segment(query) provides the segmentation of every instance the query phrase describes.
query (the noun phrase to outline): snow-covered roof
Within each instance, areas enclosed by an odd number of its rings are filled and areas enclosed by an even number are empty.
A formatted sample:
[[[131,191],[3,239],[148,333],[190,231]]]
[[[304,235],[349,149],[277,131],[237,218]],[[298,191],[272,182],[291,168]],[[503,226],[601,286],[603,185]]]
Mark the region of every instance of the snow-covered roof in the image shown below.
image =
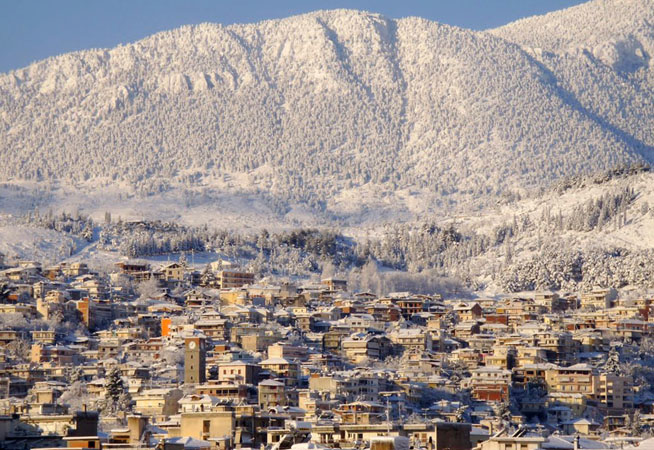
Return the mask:
[[[586,418],[578,418],[576,419],[564,422],[564,424],[571,425],[599,425],[599,424],[593,421]]]
[[[199,449],[208,449],[212,447],[212,443],[208,441],[200,440],[190,437],[179,437],[177,438],[168,438],[165,442],[176,444],[180,443],[184,445],[184,449],[188,450]]]
[[[219,398],[211,396],[206,394],[201,395],[193,394],[189,394],[191,395],[186,395],[178,401],[179,404],[200,403],[209,403],[215,405],[221,402]]]
[[[312,450],[327,449],[328,447],[317,444],[312,442],[307,442],[309,443],[301,443],[295,444],[291,446],[291,450]]]
[[[564,367],[563,369],[568,370],[593,370],[593,367],[587,364],[583,363],[579,363],[568,367]]]
[[[259,386],[275,386],[279,387],[280,386],[284,386],[284,383],[274,380],[265,380],[261,382],[260,381]]]
[[[270,358],[260,362],[259,364],[262,365],[271,365],[288,364],[292,364],[292,361],[290,361],[284,358],[278,357],[274,357],[276,358]]]

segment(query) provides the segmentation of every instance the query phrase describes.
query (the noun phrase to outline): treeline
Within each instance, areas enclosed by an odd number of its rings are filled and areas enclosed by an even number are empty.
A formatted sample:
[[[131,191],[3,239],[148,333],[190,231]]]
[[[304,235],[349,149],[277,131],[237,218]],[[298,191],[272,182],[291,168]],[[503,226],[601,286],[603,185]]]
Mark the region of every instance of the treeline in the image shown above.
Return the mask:
[[[578,231],[591,231],[597,229],[601,229],[611,224],[614,219],[622,223],[616,223],[616,227],[626,224],[626,214],[628,206],[632,203],[636,196],[633,188],[626,187],[616,193],[607,193],[596,199],[590,199],[583,205],[577,206],[567,220],[567,229]]]
[[[99,234],[99,248],[106,250],[118,250],[121,254],[134,258],[192,251],[205,251],[209,237],[205,230],[182,226],[175,224],[156,222],[120,222],[105,224]]]
[[[651,171],[651,166],[643,162],[635,162],[630,164],[623,164],[605,171],[601,171],[591,174],[582,174],[566,176],[553,183],[552,189],[561,194],[571,189],[603,184],[617,178],[622,178],[642,173],[646,173]]]
[[[574,291],[591,289],[597,286],[619,288],[630,285],[646,288],[654,288],[654,266],[651,262],[654,257],[654,250],[628,251],[624,249],[599,249],[584,251],[565,251],[558,247],[547,250],[529,260],[509,266],[499,277],[500,286],[508,292],[514,292],[545,289]]]
[[[373,259],[390,268],[412,272],[418,272],[431,269],[451,269],[461,265],[471,258],[482,255],[491,248],[505,244],[514,236],[528,228],[532,221],[526,216],[515,217],[512,222],[496,226],[488,235],[471,232],[465,233],[460,231],[452,224],[441,228],[433,223],[425,223],[419,226],[403,224],[388,226],[381,238],[367,240],[357,245],[357,255],[359,260]]]
[[[344,269],[357,263],[352,241],[341,234],[332,230],[302,229],[272,234],[265,230],[255,234],[242,234],[232,230],[210,230],[207,226],[199,227],[187,227],[174,224],[157,222],[120,222],[105,224],[99,234],[99,248],[106,250],[115,250],[128,257],[135,258],[162,255],[172,253],[209,251],[219,253],[239,261],[260,273],[307,275],[318,272],[325,261]]]
[[[461,233],[452,225],[441,228],[432,223],[426,223],[419,226],[400,224],[388,226],[381,237],[358,242],[335,230],[307,228],[271,233],[265,229],[255,234],[243,234],[230,230],[211,230],[206,227],[188,227],[155,222],[139,223],[115,223],[105,224],[99,234],[99,245],[101,249],[118,251],[124,255],[134,258],[193,251],[199,252],[208,251],[217,252],[251,265],[263,273],[290,273],[294,270],[300,275],[318,272],[325,263],[330,263],[340,271],[346,271],[372,260],[385,267],[413,272],[436,268],[443,269],[459,263],[466,258],[484,253],[490,246],[498,245],[518,231],[516,220],[514,224],[499,226],[491,236]]]
[[[647,214],[649,208],[645,202],[637,212],[632,207],[637,194],[632,187],[623,187],[579,203],[564,216],[560,209],[556,215],[546,207],[539,218],[527,215],[515,215],[512,219],[485,231],[467,229],[453,223],[441,224],[431,221],[415,224],[388,224],[377,236],[357,239],[346,236],[336,229],[301,228],[287,231],[242,233],[238,231],[155,221],[124,222],[113,220],[108,212],[103,224],[94,224],[92,220],[79,214],[40,214],[36,211],[24,217],[23,222],[92,239],[94,229],[98,232],[98,249],[116,251],[131,258],[137,258],[187,252],[213,252],[233,260],[259,274],[306,277],[327,271],[339,276],[349,276],[353,271],[358,273],[356,284],[365,289],[381,290],[385,282],[390,286],[391,280],[385,274],[389,269],[412,276],[406,280],[397,277],[392,285],[414,285],[427,282],[412,275],[426,275],[447,280],[447,284],[459,288],[454,279],[475,287],[493,281],[508,291],[539,289],[564,289],[595,284],[617,286],[627,283],[651,284],[647,260],[639,253],[629,253],[622,250],[605,250],[592,252],[563,252],[566,241],[553,239],[548,236],[564,236],[566,231],[590,232],[612,226],[619,228],[627,224],[627,214]],[[522,251],[538,255],[525,262]],[[382,275],[375,275],[372,266],[381,269]],[[362,270],[368,264],[369,271]]]
[[[23,223],[32,225],[60,232],[71,234],[82,238],[90,242],[93,238],[94,223],[92,219],[77,212],[73,214],[65,212],[54,214],[50,209],[46,214],[42,215],[38,209],[25,215],[22,219]]]
[[[608,192],[597,198],[591,199],[574,207],[573,211],[568,215],[564,217],[561,211],[553,215],[551,208],[544,208],[541,217],[541,222],[549,229],[558,231],[571,230],[584,232],[603,229],[607,226],[613,225],[616,229],[626,224],[627,220],[627,209],[637,197],[633,188],[625,187],[614,192]]]

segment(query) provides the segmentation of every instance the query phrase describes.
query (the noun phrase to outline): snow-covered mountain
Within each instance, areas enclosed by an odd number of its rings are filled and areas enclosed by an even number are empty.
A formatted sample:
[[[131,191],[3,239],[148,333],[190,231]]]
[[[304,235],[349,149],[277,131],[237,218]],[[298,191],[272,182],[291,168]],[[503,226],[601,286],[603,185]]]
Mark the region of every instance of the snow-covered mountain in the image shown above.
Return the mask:
[[[495,35],[516,43],[531,55],[547,71],[555,76],[561,95],[576,103],[578,108],[602,127],[611,131],[650,160],[654,159],[654,130],[651,123],[654,118],[654,62],[654,1],[614,0],[597,0],[579,6],[537,17],[523,19],[490,32]]]
[[[617,164],[654,159],[654,62],[654,0],[596,0],[580,6],[541,17],[526,19],[489,32],[476,32],[415,18],[392,20],[376,14],[347,10],[325,11],[257,24],[224,26],[209,24],[183,27],[112,49],[83,51],[51,58],[0,76],[0,178],[7,180],[31,180],[90,186],[126,183],[142,195],[179,190],[255,197],[282,214],[298,203],[343,217],[365,214],[366,208],[385,209],[408,218],[431,213],[450,203],[485,203],[489,197],[546,185],[562,176],[611,168]]]

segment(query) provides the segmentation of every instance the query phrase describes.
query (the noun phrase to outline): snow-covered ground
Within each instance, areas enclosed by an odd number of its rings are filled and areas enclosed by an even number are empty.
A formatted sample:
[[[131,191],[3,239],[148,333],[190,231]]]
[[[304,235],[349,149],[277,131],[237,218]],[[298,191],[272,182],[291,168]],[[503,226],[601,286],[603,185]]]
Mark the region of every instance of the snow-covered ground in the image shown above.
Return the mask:
[[[610,248],[643,249],[654,248],[654,173],[642,173],[626,177],[619,177],[600,184],[587,183],[585,187],[571,188],[561,194],[554,190],[515,202],[505,202],[478,212],[441,214],[428,208],[424,212],[419,207],[427,193],[403,191],[375,196],[372,192],[358,191],[334,200],[334,205],[370,201],[370,206],[359,211],[354,222],[348,222],[345,215],[333,219],[317,216],[306,206],[293,207],[284,214],[275,213],[264,201],[252,194],[245,194],[241,197],[221,194],[217,186],[196,187],[193,194],[176,191],[143,197],[136,195],[125,187],[73,186],[44,186],[22,184],[19,188],[4,186],[0,205],[6,208],[0,223],[0,251],[10,256],[51,261],[68,257],[68,253],[73,249],[72,259],[88,261],[93,264],[113,263],[123,258],[119,253],[98,250],[97,245],[66,234],[21,225],[18,217],[33,210],[35,206],[43,213],[46,209],[58,214],[63,211],[90,215],[99,223],[103,222],[105,212],[110,212],[114,220],[161,220],[248,233],[266,228],[270,231],[312,226],[331,227],[357,239],[380,236],[388,223],[429,221],[444,226],[452,223],[461,231],[488,235],[500,226],[529,216],[531,229],[518,235],[510,242],[513,261],[527,260],[538,254],[543,242],[558,242],[566,249]],[[570,216],[575,208],[608,193],[618,192],[627,186],[631,187],[637,196],[626,211],[627,221],[621,226],[606,225],[603,229],[587,232],[566,230],[553,232],[541,223],[546,209],[552,215]],[[506,260],[507,246],[496,246],[480,256],[470,258],[470,271],[481,276],[491,289],[490,277],[493,271],[500,269]],[[198,267],[221,258],[220,254],[193,255]],[[151,259],[155,262],[174,260],[180,255],[171,255]]]
[[[21,225],[0,225],[0,252],[10,258],[33,260],[45,263],[53,263],[67,258],[71,251],[75,253],[84,245],[83,240],[64,233],[60,233],[55,231]]]
[[[514,217],[529,216],[532,222],[537,225],[542,221],[543,213],[547,208],[553,216],[560,211],[564,217],[572,213],[574,208],[587,202],[599,198],[604,194],[617,191],[627,186],[635,189],[636,197],[627,210],[627,221],[625,225],[617,229],[611,226],[589,232],[580,232],[568,231],[558,236],[570,245],[585,248],[594,245],[614,246],[632,249],[654,248],[654,173],[644,173],[626,178],[618,178],[602,184],[570,189],[562,194],[552,191],[540,196],[513,203],[499,205],[474,215],[456,217],[456,224],[483,233],[489,232],[496,226],[513,221]],[[523,252],[533,245],[537,236],[523,236],[523,241],[515,242],[516,250]],[[648,208],[648,212],[643,214],[644,207]]]

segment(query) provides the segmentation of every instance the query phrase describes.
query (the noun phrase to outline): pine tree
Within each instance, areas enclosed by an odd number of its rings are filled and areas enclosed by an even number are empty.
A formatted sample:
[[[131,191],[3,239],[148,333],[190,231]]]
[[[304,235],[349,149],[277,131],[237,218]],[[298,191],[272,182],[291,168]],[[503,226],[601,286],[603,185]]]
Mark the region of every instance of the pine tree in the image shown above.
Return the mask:
[[[642,431],[642,426],[640,418],[640,410],[636,409],[631,419],[631,432],[633,436],[640,436],[643,430]]]
[[[620,362],[620,355],[616,347],[612,347],[609,352],[607,357],[607,361],[605,363],[603,367],[604,372],[612,374],[620,375],[622,372],[622,368]]]
[[[109,373],[106,379],[105,384],[105,388],[106,392],[105,397],[109,407],[113,410],[118,406],[122,396],[125,391],[123,382],[120,371],[118,367],[114,367]]]
[[[69,378],[70,383],[73,383],[84,380],[84,373],[81,367],[77,366],[70,371]]]

